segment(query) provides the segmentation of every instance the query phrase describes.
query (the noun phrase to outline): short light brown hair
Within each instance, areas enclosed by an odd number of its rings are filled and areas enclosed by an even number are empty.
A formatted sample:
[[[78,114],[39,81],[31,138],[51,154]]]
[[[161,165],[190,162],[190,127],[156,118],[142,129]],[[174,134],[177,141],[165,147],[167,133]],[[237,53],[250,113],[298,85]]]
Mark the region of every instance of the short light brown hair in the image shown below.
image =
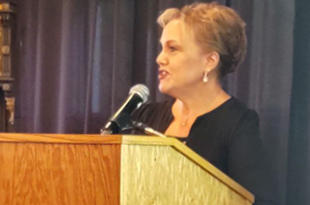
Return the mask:
[[[234,10],[228,7],[214,3],[196,3],[185,6],[181,9],[171,8],[164,11],[157,20],[158,24],[163,28],[171,21],[177,19],[183,20],[188,27],[193,29],[196,41],[201,46],[202,50],[206,52],[212,50],[218,52],[220,56],[219,73],[219,78],[223,78],[227,73],[234,72],[239,64],[243,61],[246,53],[247,40],[246,39],[245,28],[246,24]]]

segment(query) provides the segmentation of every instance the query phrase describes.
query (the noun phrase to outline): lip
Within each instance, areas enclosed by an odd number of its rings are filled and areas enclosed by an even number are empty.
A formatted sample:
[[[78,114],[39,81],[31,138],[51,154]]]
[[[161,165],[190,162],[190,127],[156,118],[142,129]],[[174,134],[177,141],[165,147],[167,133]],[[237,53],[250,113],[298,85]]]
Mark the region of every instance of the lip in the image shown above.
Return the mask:
[[[169,76],[169,72],[167,72],[167,71],[163,69],[159,69],[158,74],[158,79],[161,80],[162,80],[167,77],[168,74]]]

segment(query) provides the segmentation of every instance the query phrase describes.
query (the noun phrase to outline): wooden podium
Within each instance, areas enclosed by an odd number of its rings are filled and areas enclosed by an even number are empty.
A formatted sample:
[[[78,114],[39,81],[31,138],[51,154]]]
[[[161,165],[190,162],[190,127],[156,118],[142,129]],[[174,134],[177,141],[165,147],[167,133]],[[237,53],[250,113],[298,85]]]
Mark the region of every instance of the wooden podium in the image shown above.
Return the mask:
[[[253,195],[176,139],[168,138],[112,135],[114,136],[84,135],[30,134],[15,134],[0,134],[0,205],[7,205],[195,205],[249,205],[253,203],[254,199]]]

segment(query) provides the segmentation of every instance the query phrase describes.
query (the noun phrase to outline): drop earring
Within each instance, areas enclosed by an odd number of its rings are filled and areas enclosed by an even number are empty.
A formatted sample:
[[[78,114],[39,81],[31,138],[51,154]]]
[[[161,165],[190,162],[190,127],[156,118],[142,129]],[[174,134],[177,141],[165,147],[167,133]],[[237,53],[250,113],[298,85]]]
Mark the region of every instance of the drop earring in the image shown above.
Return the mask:
[[[206,83],[208,82],[208,72],[210,71],[206,71],[205,73],[204,71],[203,82]]]

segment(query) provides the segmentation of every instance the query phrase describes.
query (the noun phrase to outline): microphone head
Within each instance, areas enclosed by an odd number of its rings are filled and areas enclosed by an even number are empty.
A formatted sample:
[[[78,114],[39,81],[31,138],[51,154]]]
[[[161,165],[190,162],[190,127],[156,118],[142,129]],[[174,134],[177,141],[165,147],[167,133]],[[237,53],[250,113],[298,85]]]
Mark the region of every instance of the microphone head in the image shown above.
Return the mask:
[[[141,84],[136,84],[138,85],[134,85],[130,90],[129,93],[130,95],[134,93],[138,94],[142,99],[144,104],[146,102],[148,98],[150,93],[148,88],[145,85]]]

